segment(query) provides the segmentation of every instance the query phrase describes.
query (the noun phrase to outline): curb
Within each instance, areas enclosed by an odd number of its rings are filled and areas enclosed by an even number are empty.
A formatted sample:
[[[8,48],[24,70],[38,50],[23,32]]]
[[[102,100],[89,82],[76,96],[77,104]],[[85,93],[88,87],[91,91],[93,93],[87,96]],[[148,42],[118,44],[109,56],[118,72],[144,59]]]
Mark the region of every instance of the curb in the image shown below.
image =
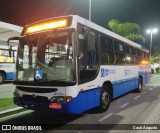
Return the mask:
[[[16,108],[15,108],[3,111],[0,112],[0,118],[4,117],[17,113],[22,112],[28,110],[22,107],[18,107]]]

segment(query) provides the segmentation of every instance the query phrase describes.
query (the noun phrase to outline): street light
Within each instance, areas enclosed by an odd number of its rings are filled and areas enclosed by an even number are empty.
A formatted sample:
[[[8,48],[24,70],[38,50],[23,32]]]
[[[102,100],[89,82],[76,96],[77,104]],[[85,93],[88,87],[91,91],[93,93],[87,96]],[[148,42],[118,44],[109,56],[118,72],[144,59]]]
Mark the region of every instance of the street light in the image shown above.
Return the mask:
[[[91,0],[89,0],[89,21],[91,21]]]
[[[147,31],[147,34],[150,34],[150,57],[151,59],[151,55],[152,45],[152,35],[158,32],[158,29],[156,28],[152,29],[148,29]]]

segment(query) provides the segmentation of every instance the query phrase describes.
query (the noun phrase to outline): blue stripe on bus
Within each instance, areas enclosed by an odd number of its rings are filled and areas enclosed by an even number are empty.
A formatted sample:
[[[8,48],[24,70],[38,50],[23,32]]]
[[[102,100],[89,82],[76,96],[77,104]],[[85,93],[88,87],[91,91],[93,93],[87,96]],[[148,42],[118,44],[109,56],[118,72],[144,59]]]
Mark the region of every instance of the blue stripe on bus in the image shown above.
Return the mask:
[[[138,86],[138,80],[136,77],[135,79],[124,81],[126,82],[121,82],[117,84],[114,84],[113,87],[113,98],[119,97],[120,96],[137,88]]]
[[[100,97],[101,89],[100,88],[94,89],[92,90],[79,93],[80,94],[69,103],[65,103],[63,104],[64,108],[65,111],[69,111],[71,113],[80,113],[95,107],[99,105],[100,103]]]
[[[14,74],[16,73],[12,72],[7,72],[6,75],[6,80],[13,80],[14,78]]]
[[[139,72],[139,76],[140,74],[143,78],[143,85],[144,85],[149,82],[150,78],[151,78],[151,76],[150,72]]]
[[[137,77],[129,78],[120,80],[112,81],[113,86],[114,84],[126,82],[132,80],[137,80],[138,79],[138,75]]]

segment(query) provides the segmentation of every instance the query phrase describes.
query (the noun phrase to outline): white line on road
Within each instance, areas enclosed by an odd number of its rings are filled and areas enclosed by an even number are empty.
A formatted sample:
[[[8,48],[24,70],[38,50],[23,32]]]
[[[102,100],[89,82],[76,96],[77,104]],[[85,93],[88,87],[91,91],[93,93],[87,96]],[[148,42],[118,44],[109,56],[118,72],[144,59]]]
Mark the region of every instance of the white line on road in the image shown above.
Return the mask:
[[[123,108],[129,104],[128,102],[124,104],[119,107]]]
[[[148,92],[146,91],[144,92],[142,93],[144,94]]]
[[[140,96],[136,96],[136,97],[133,98],[136,99],[140,98]]]
[[[97,121],[101,122],[106,119],[110,117],[112,114],[113,116],[113,113],[109,113],[109,114],[105,116],[99,120]]]
[[[151,88],[148,90],[152,90],[154,88]]]
[[[22,107],[19,107],[15,108],[7,110],[0,112],[0,114],[8,113],[9,112],[18,110],[24,108]]]

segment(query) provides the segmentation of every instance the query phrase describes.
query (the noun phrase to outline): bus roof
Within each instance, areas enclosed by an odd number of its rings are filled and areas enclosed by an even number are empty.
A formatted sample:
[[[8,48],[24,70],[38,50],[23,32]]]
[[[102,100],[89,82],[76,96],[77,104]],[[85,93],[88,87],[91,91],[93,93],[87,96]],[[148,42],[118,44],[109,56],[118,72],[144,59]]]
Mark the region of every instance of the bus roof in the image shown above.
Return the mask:
[[[143,50],[144,51],[149,52],[149,50],[143,46],[130,40],[123,37],[113,32],[98,25],[86,19],[76,15],[71,15],[76,18],[77,22],[78,22],[89,27],[105,34],[109,36],[119,40],[123,42],[133,46],[134,47],[136,47]]]
[[[51,18],[39,21],[25,26],[25,27],[36,24],[37,23],[43,22],[55,19],[59,19],[64,18],[73,17],[73,19],[72,23],[70,27],[72,27],[76,28],[77,24],[77,22],[78,22],[91,28],[95,30],[103,33],[107,35],[123,42],[133,46],[134,47],[136,47],[144,51],[149,52],[149,50],[143,46],[130,40],[123,37],[113,32],[98,25],[88,20],[77,15],[69,15],[67,16],[63,16]],[[65,28],[70,28],[68,27],[67,27]]]

